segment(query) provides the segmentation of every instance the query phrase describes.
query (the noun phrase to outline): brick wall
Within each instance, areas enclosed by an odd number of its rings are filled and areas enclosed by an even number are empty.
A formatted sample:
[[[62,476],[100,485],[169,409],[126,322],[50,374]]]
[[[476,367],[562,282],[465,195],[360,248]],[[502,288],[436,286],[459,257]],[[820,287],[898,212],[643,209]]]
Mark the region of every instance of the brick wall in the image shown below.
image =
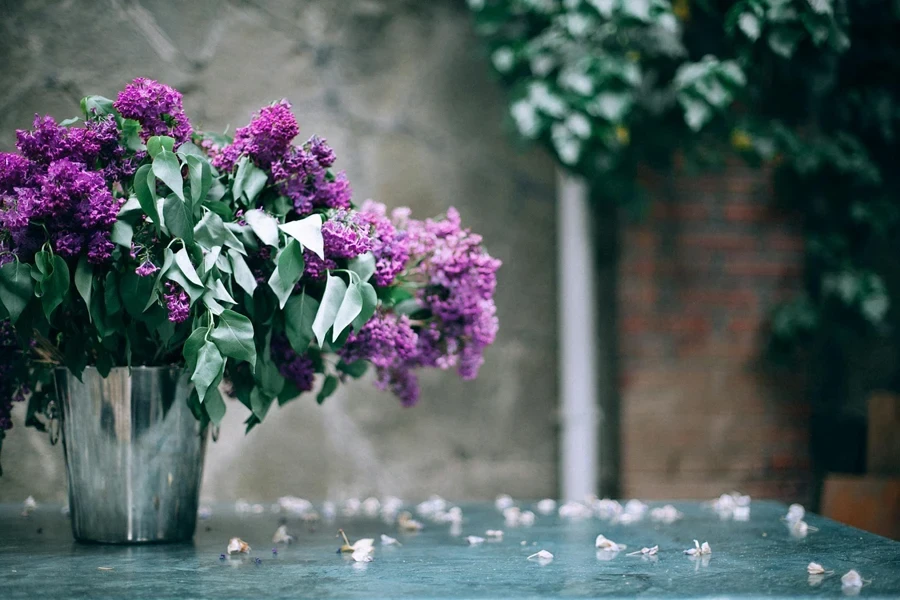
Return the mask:
[[[638,224],[625,223],[619,276],[620,362],[622,373],[622,482],[624,495],[646,498],[711,498],[732,489],[759,496],[801,501],[807,497],[809,476],[808,407],[800,380],[786,373],[775,373],[760,360],[763,331],[774,304],[799,290],[804,245],[795,224],[770,206],[771,191],[767,174],[733,164],[715,175],[646,175],[652,199],[650,214]]]

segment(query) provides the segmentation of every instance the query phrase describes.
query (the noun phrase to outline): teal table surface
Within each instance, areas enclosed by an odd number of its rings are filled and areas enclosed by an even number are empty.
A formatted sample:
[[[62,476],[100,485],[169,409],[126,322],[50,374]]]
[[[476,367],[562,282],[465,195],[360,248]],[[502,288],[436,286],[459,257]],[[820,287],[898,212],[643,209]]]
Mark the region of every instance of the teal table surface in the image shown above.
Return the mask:
[[[239,598],[464,598],[662,597],[671,598],[718,597],[869,597],[900,598],[900,544],[814,515],[805,517],[812,530],[805,538],[793,537],[782,519],[787,507],[779,503],[753,501],[749,521],[721,520],[713,510],[698,503],[675,503],[685,517],[668,525],[646,518],[630,524],[615,524],[595,518],[572,520],[538,514],[533,527],[505,527],[502,515],[491,504],[461,504],[464,520],[459,530],[423,519],[426,528],[418,533],[403,533],[377,518],[341,517],[311,525],[283,514],[236,513],[233,506],[214,506],[210,519],[199,521],[194,542],[177,545],[111,546],[76,543],[71,537],[68,520],[59,507],[40,506],[28,517],[21,516],[22,506],[0,505],[0,600],[43,598],[216,599]],[[337,528],[343,528],[352,540],[369,537],[377,539],[373,562],[353,562],[349,555],[338,553]],[[273,554],[272,535],[282,521],[297,541]],[[250,554],[221,558],[231,537],[238,536],[252,546]],[[600,533],[629,548],[618,553],[598,552],[593,544]],[[466,536],[484,536],[487,529],[504,529],[503,539],[469,547]],[[842,589],[841,576],[853,568],[868,582],[857,590]],[[683,553],[696,539],[710,542],[712,553],[697,560]],[[805,569],[812,560],[834,573],[812,579]],[[629,551],[656,545],[660,548],[655,557],[626,556]],[[555,556],[547,564],[526,558],[542,549]],[[380,534],[393,535],[403,543],[399,546],[380,546]]]

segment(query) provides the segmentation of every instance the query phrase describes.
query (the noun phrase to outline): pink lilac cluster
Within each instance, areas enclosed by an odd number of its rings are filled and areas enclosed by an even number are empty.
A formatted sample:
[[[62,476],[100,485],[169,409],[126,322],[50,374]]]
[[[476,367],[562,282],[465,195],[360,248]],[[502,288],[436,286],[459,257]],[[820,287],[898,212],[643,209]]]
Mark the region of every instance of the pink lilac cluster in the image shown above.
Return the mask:
[[[149,79],[136,78],[119,93],[113,106],[121,116],[138,121],[141,126],[141,138],[145,141],[153,136],[169,136],[175,139],[176,145],[189,141],[192,133],[192,127],[183,109],[182,95],[171,87]]]
[[[2,320],[0,324],[0,438],[2,438],[2,432],[12,427],[10,415],[13,403],[23,401],[28,390],[19,386],[16,371],[24,359],[24,355],[17,340],[14,328],[9,320]]]
[[[272,339],[271,348],[272,357],[278,367],[279,372],[284,378],[292,383],[301,392],[310,391],[313,387],[315,372],[315,365],[311,358],[306,355],[297,355],[291,347],[287,339],[283,336],[277,336]]]
[[[108,147],[114,141],[118,145],[118,137],[109,131],[109,122],[88,122],[86,129],[61,127],[50,117],[36,117],[32,131],[17,131],[17,146],[22,155],[0,152],[0,226],[9,238],[5,242],[9,251],[28,260],[48,239],[58,254],[69,257],[86,252],[91,263],[98,264],[108,261],[114,247],[110,239],[110,232],[119,209],[119,201],[113,197],[103,171],[113,163],[104,164],[102,157],[105,152],[110,160],[117,154]],[[115,173],[122,173],[121,165],[114,167]]]
[[[242,156],[247,156],[255,165],[269,173],[270,181],[276,185],[279,192],[291,200],[297,216],[307,215],[316,208],[350,208],[351,189],[345,173],[332,174],[329,170],[335,159],[334,152],[323,139],[313,137],[302,146],[294,146],[291,142],[300,130],[289,103],[283,100],[260,110],[247,126],[237,129],[233,142],[221,148],[206,140],[203,145],[211,156],[215,167],[224,171],[232,171]]]
[[[410,255],[416,259],[409,269],[409,277],[422,279],[425,285],[418,291],[417,298],[432,316],[431,320],[419,330],[416,361],[419,366],[431,366],[445,369],[455,366],[463,379],[475,379],[482,363],[484,349],[494,341],[499,326],[493,296],[496,285],[496,273],[502,262],[489,256],[481,246],[482,237],[461,227],[459,213],[451,207],[445,220],[407,221],[403,213],[398,213],[398,220],[406,224],[407,243]]]

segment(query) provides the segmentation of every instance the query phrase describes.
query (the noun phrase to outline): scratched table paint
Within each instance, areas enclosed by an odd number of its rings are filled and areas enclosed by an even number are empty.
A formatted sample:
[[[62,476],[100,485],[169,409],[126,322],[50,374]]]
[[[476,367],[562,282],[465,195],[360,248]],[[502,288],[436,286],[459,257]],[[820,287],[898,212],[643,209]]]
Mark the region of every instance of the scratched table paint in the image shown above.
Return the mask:
[[[712,511],[696,503],[675,504],[686,516],[671,525],[648,520],[618,526],[596,519],[573,521],[539,515],[532,527],[508,528],[492,504],[462,504],[465,521],[456,536],[448,525],[429,524],[418,534],[405,534],[377,519],[357,517],[319,523],[312,528],[291,517],[286,524],[297,541],[273,554],[272,536],[284,514],[236,514],[231,506],[214,507],[211,518],[200,522],[192,545],[110,546],[79,544],[72,540],[67,519],[58,507],[41,506],[29,517],[21,517],[21,506],[0,505],[0,599],[41,598],[217,599],[238,598],[536,598],[649,596],[675,598],[708,597],[842,597],[841,574],[855,568],[869,583],[859,590],[859,597],[900,598],[900,544],[809,514],[806,522],[819,529],[802,539],[793,538],[781,518],[786,506],[772,502],[753,502],[749,522],[722,520]],[[352,539],[376,537],[375,561],[358,564],[338,553],[337,528],[343,527]],[[239,536],[252,546],[250,555],[220,559],[230,537]],[[593,542],[599,533],[629,548],[617,554],[597,553]],[[465,539],[469,535],[484,536],[486,529],[504,529],[504,540],[469,547]],[[709,541],[713,554],[700,560],[682,554],[696,539]],[[835,573],[812,581],[805,570],[811,560]],[[625,555],[628,551],[658,544],[660,553],[651,559]],[[525,558],[544,548],[556,557],[543,565]],[[377,540],[383,532],[398,538],[403,546],[381,547]]]

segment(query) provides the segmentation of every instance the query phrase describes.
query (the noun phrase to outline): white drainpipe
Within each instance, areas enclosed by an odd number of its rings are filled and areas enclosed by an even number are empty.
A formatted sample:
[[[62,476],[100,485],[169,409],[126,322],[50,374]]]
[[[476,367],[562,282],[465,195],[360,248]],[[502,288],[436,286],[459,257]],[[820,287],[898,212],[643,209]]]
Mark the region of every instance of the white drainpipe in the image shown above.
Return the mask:
[[[588,188],[583,179],[560,172],[557,177],[558,195],[557,232],[558,246],[558,276],[560,411],[561,432],[560,445],[561,499],[582,501],[588,495],[597,493],[598,471],[598,433],[597,384],[595,368],[597,358],[596,301],[595,271],[591,237],[591,224]]]

